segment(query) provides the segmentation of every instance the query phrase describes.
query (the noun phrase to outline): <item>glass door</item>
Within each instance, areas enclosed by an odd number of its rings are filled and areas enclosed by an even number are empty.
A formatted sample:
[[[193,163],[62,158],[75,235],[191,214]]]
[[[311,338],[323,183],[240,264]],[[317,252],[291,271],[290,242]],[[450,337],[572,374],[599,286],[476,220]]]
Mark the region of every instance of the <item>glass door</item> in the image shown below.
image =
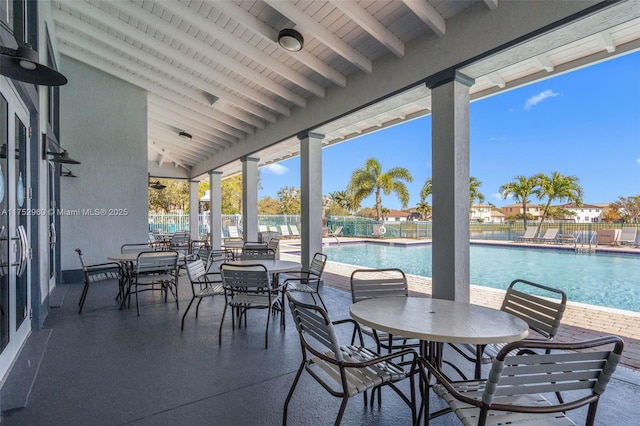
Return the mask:
[[[0,78],[0,378],[4,375],[15,358],[31,330],[30,311],[30,295],[29,260],[31,255],[29,234],[30,204],[28,193],[29,184],[28,120],[28,113],[12,85],[5,78]]]

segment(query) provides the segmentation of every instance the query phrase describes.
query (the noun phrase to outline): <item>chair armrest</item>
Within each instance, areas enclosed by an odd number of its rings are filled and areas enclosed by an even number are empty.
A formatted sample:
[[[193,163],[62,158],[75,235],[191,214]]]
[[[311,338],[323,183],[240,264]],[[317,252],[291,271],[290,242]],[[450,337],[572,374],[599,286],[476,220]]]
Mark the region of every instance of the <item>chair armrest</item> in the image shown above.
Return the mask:
[[[364,361],[355,363],[349,362],[344,362],[342,366],[349,367],[364,367],[387,361],[391,361],[396,358],[411,357],[411,362],[412,366],[410,371],[414,373],[417,362],[418,356],[414,349],[405,349],[403,350],[397,351],[384,355],[380,355],[374,358]]]
[[[439,369],[432,365],[429,361],[422,357],[418,357],[419,371],[420,374],[425,383],[428,383],[428,375],[426,378],[425,368],[428,372],[428,374],[434,376],[437,382],[446,388],[448,392],[452,394],[456,399],[477,407],[481,407],[483,403],[481,400],[474,399],[461,394],[456,390],[445,376],[441,373]]]
[[[356,337],[356,333],[359,338],[360,344],[362,346],[364,346],[364,342],[360,326],[355,320],[347,318],[347,319],[332,321],[333,326],[334,325],[339,325],[349,323],[353,325],[354,327],[353,334],[352,332],[351,344],[355,344],[354,343]]]
[[[109,271],[114,269],[118,269],[119,272],[122,272],[122,268],[121,264],[115,262],[111,262],[109,263],[105,263],[89,265],[87,267],[87,272],[89,273],[96,272]]]

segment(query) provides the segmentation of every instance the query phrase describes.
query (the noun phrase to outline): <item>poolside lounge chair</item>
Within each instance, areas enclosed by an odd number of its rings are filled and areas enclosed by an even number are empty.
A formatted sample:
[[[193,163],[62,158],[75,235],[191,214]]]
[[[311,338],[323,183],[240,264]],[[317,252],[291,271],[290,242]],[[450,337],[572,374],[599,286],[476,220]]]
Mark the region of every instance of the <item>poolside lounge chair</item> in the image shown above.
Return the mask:
[[[290,225],[291,235],[292,237],[296,238],[300,238],[300,233],[297,227],[297,225]]]
[[[530,242],[534,241],[537,233],[537,229],[533,226],[531,226],[526,229],[524,234],[522,236],[516,237],[516,242]]]
[[[280,234],[281,236],[286,238],[291,236],[288,225],[280,225]]]
[[[328,236],[331,237],[338,238],[342,233],[343,226],[337,226],[334,230],[329,232]]]
[[[557,242],[557,240],[558,228],[550,228],[546,230],[544,235],[536,239],[535,238],[535,242],[542,243],[548,243]]]
[[[622,227],[620,236],[618,240],[619,244],[624,245],[636,245],[637,227]]]
[[[258,231],[261,232],[268,232],[268,227],[265,225],[258,225]]]
[[[228,233],[229,233],[228,237],[231,238],[242,238],[239,232],[239,230],[237,226],[233,225],[229,225],[228,228]]]

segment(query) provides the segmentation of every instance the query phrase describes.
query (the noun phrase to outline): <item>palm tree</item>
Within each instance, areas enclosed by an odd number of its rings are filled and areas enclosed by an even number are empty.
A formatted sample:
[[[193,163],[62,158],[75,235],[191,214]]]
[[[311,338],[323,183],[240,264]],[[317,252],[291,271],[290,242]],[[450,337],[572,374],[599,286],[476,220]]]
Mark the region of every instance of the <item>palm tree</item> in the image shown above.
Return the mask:
[[[421,190],[420,195],[420,200],[421,202],[425,202],[427,197],[432,194],[432,178],[428,178],[425,182]]]
[[[550,176],[542,174],[536,174],[533,178],[539,186],[540,190],[540,198],[547,197],[547,202],[544,208],[542,216],[538,225],[538,232],[539,234],[542,223],[548,214],[552,201],[559,201],[566,199],[575,202],[578,207],[582,204],[583,191],[579,183],[579,178],[572,176],[566,176],[554,171]]]
[[[355,170],[352,174],[347,190],[350,195],[354,204],[354,210],[357,210],[363,200],[374,192],[375,195],[376,218],[379,222],[382,218],[382,193],[389,195],[393,192],[397,195],[402,204],[403,209],[407,207],[409,200],[409,193],[407,187],[403,181],[412,182],[413,178],[409,171],[405,168],[398,167],[390,169],[383,174],[381,165],[376,159],[371,158],[365,161],[365,167]]]
[[[416,210],[420,213],[422,220],[425,220],[429,218],[431,214],[432,209],[428,202],[424,201],[420,201],[416,206]]]
[[[329,193],[331,200],[345,210],[349,212],[353,211],[352,207],[352,203],[351,199],[346,191],[337,191]]]
[[[498,189],[503,199],[507,199],[509,196],[513,197],[516,202],[522,203],[522,208],[524,224],[524,228],[527,229],[527,204],[530,203],[530,196],[535,195],[539,197],[540,191],[537,187],[537,181],[532,177],[528,177],[521,175],[515,177],[513,181],[503,185]]]
[[[481,193],[480,193],[478,188],[482,185],[482,182],[480,181],[475,177],[471,176],[470,179],[470,207],[473,203],[473,201],[477,199],[480,204],[482,204],[485,200],[485,196]]]

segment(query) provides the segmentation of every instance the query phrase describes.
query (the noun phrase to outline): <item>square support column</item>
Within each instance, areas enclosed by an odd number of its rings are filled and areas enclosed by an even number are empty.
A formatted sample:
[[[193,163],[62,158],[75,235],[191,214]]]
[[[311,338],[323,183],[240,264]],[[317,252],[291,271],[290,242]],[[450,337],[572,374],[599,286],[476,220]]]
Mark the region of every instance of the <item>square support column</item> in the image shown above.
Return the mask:
[[[221,249],[222,241],[222,226],[221,203],[222,191],[221,187],[222,177],[222,172],[212,171],[209,173],[210,187],[210,215],[209,220],[210,238],[210,242],[212,249],[217,250]]]
[[[437,81],[428,81],[427,85],[431,89],[432,105],[432,187],[433,215],[432,296],[435,298],[469,302],[470,293],[469,242],[470,235],[469,216],[470,209],[469,198],[469,89],[474,80],[457,72],[453,71],[437,76]]]
[[[322,142],[325,135],[306,132],[298,135],[300,142],[301,197],[301,262],[304,267],[308,267],[315,253],[322,252]]]
[[[245,241],[257,241],[258,231],[257,206],[258,194],[258,158],[250,157],[243,157],[242,162],[243,178],[242,182],[243,188],[243,202],[242,206],[243,222],[243,237]]]
[[[198,190],[199,182],[195,181],[189,181],[189,223],[190,237],[192,241],[199,239],[199,203]]]

